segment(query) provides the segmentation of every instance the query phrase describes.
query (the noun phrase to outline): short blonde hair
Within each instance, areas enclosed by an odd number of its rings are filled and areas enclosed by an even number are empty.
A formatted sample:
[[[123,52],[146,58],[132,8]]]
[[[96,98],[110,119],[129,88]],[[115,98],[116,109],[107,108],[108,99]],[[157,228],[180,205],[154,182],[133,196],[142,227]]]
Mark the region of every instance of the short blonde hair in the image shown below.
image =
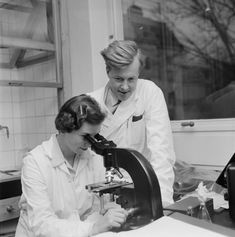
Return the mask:
[[[107,70],[108,72],[111,68],[115,68],[120,69],[125,67],[131,64],[137,55],[138,58],[139,56],[140,64],[142,64],[141,59],[141,52],[137,45],[134,41],[125,40],[121,40],[117,41],[117,40],[110,43],[108,47],[101,51],[101,54],[104,58]]]

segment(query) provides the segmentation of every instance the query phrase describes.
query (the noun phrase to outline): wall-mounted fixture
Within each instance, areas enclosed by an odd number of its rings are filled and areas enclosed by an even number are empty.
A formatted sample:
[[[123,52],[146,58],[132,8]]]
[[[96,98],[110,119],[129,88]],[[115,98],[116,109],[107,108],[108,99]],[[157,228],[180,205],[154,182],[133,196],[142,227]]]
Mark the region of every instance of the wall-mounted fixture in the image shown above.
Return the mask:
[[[4,130],[6,130],[7,138],[9,138],[9,128],[6,126],[4,126],[0,125],[0,130],[6,129]]]

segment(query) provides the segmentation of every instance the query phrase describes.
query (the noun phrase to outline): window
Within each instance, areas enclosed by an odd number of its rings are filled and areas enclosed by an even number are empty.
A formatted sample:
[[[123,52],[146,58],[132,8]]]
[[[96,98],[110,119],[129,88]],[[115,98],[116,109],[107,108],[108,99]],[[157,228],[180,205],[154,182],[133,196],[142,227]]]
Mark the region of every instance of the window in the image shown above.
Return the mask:
[[[62,79],[60,29],[59,6],[59,1],[55,0],[37,0],[33,1],[23,0],[15,0],[13,1],[1,1],[0,6],[0,126],[0,167],[5,169],[8,168],[16,168],[21,166],[21,160],[25,152],[33,148],[51,135],[55,131],[54,124],[54,118],[58,111],[58,101],[62,100]]]
[[[163,91],[166,99],[171,120],[214,119],[235,118],[235,112],[235,22],[235,6],[233,0],[216,0],[212,1],[208,0],[195,1],[171,0],[121,0],[123,32],[123,38],[136,41],[142,50],[145,56],[145,67],[140,77],[154,81]]]

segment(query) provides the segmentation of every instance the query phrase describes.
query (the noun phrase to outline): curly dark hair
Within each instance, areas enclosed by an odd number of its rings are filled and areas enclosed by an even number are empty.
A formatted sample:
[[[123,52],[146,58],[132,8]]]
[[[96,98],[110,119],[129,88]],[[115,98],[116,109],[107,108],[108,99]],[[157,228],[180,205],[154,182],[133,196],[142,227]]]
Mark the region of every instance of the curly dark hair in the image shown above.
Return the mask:
[[[60,109],[58,115],[56,116],[55,123],[56,128],[59,132],[64,133],[70,133],[73,131],[80,129],[84,122],[86,122],[90,124],[95,125],[101,124],[104,120],[106,116],[104,112],[102,112],[100,107],[96,100],[89,96],[84,94],[81,95],[73,97],[66,102],[64,104]]]

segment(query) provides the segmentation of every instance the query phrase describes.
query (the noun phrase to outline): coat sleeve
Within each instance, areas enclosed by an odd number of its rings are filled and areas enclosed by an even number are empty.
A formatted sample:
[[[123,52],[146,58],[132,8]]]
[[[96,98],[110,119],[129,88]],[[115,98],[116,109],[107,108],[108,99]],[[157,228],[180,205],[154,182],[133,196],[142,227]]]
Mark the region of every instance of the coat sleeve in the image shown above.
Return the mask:
[[[160,184],[163,206],[167,206],[173,202],[173,194],[174,172],[173,168],[175,161],[175,156],[170,122],[166,104],[163,93],[155,84],[151,88],[152,92],[148,94],[147,104],[146,109],[145,115],[146,123],[146,127],[147,137],[146,135],[147,142],[147,146],[150,153],[150,161],[155,171]]]
[[[89,222],[82,222],[77,212],[72,213],[70,217],[66,219],[59,219],[53,210],[51,201],[50,201],[48,193],[48,187],[45,178],[40,171],[41,167],[39,169],[38,163],[34,160],[32,155],[28,155],[28,156],[24,158],[23,163],[22,174],[21,178],[23,195],[25,198],[27,203],[26,205],[27,215],[29,227],[33,232],[35,236],[46,237],[84,237],[89,236],[92,230],[93,224]]]

